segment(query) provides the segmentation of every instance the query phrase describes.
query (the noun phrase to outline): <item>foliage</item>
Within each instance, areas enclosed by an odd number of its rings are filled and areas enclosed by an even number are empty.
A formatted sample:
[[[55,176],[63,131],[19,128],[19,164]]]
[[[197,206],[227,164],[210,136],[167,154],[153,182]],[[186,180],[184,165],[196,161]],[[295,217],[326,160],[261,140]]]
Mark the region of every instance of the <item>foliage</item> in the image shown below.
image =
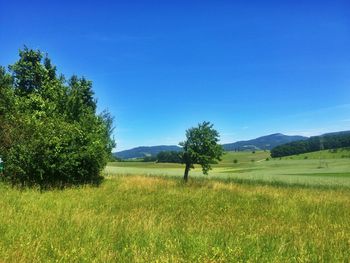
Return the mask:
[[[109,160],[111,151],[115,144],[111,136],[113,128],[113,119],[107,111],[96,115],[96,101],[93,96],[92,83],[84,78],[72,77],[67,83],[63,76],[57,77],[56,69],[46,54],[45,58],[41,52],[25,47],[20,53],[20,59],[14,64],[9,67],[10,71],[8,74],[2,67],[0,71],[1,95],[0,100],[1,121],[0,145],[0,152],[3,156],[6,166],[4,174],[5,178],[15,184],[48,186],[84,183],[99,180],[101,171]]]
[[[330,149],[344,147],[350,147],[350,132],[341,132],[334,134],[328,134],[321,136],[316,136],[312,137],[307,140],[293,142],[281,145],[276,147],[271,150],[271,157],[275,158],[276,157],[280,157],[299,154],[317,151],[325,149]]]
[[[199,164],[202,168],[203,174],[208,174],[208,172],[211,168],[211,164],[215,163],[216,161],[220,160],[223,154],[223,150],[222,146],[218,144],[219,140],[219,133],[213,128],[213,124],[209,122],[205,122],[198,124],[198,127],[189,128],[186,132],[186,140],[179,145],[183,147],[183,151],[181,154],[182,163],[186,164],[184,176],[184,180],[187,181],[188,177],[188,173],[194,164]]]
[[[15,101],[14,96],[14,91],[12,88],[12,77],[6,71],[4,67],[0,67],[0,155],[5,152],[10,147],[11,143],[11,128],[14,124],[16,122],[12,113],[16,112],[14,110]]]
[[[159,153],[158,153],[156,158],[157,162],[162,163],[181,163],[182,161],[180,156],[181,154],[181,152],[173,151],[163,151]]]

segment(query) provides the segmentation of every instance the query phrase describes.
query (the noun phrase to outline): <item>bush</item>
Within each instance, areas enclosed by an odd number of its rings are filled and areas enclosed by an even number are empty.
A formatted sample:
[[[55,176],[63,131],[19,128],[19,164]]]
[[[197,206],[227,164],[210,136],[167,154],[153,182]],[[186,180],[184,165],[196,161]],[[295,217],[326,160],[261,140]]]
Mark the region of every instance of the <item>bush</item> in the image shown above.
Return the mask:
[[[6,156],[6,170],[5,177],[13,183],[24,185],[39,185],[43,187],[52,186],[59,186],[86,183],[95,183],[101,181],[100,173],[108,161],[110,156],[109,152],[110,150],[103,138],[103,134],[93,133],[83,127],[78,123],[68,123],[61,119],[44,119],[44,121],[28,123],[22,126],[22,134],[21,139],[15,141]],[[94,126],[93,122],[90,126]]]
[[[239,162],[237,161],[239,160],[235,159],[234,158],[233,163],[237,164]]]
[[[54,68],[46,57],[43,62],[41,52],[26,49],[20,52],[21,59],[11,67],[13,82],[6,88],[12,92],[14,103],[8,104],[0,126],[0,150],[3,155],[6,166],[3,177],[14,184],[27,185],[38,185],[42,187],[61,186],[84,183],[99,182],[101,178],[100,173],[111,156],[111,151],[114,146],[114,141],[110,137],[112,130],[112,118],[108,113],[96,114],[96,102],[93,96],[91,83],[83,78],[72,77],[68,83],[62,78],[57,78]],[[9,75],[0,71],[0,83]]]

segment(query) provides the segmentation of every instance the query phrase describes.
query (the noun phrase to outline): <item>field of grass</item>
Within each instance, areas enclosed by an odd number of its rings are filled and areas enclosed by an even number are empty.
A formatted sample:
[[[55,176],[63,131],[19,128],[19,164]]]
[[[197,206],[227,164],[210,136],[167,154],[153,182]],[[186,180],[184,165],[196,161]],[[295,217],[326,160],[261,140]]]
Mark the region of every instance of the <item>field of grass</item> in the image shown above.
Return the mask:
[[[314,152],[296,155],[285,157],[282,158],[284,159],[297,159],[295,160],[302,159],[349,159],[350,157],[350,148],[338,148],[340,149],[335,149],[325,150]]]
[[[350,256],[350,191],[342,189],[324,189],[265,186],[232,183],[213,180],[192,180],[186,185],[173,178],[131,175],[133,176],[117,176],[104,182],[99,188],[85,187],[60,191],[40,192],[32,189],[20,191],[0,184],[0,238],[0,262],[136,262],[250,262],[346,262]]]
[[[250,183],[262,183],[274,185],[280,184],[284,184],[300,186],[329,187],[343,187],[350,188],[350,158],[333,158],[332,154],[339,154],[326,151],[321,152],[321,154],[331,156],[328,160],[324,158],[320,159],[315,157],[320,155],[320,152],[313,153],[309,153],[310,158],[305,159],[301,156],[292,156],[288,158],[276,159],[269,158],[269,152],[259,151],[255,153],[249,152],[229,152],[225,154],[222,161],[218,164],[214,165],[208,176],[203,175],[200,167],[195,166],[195,169],[190,171],[190,177],[204,177],[210,179],[218,179],[235,182]],[[118,162],[114,163],[110,163],[105,172],[106,176],[139,174],[146,175],[181,177],[184,170],[184,166],[180,164],[147,163],[139,162]],[[235,159],[238,163],[233,163]]]
[[[186,185],[182,181],[183,166],[179,164],[163,164],[130,162],[110,163],[105,170],[106,180],[98,187],[89,186],[41,192],[35,189],[14,189],[0,182],[0,262],[248,262],[348,262],[350,255],[350,162],[348,158],[328,158],[321,161],[317,158],[299,159],[266,160],[268,152],[250,153],[229,153],[225,155],[223,161],[215,166],[208,176],[203,176],[199,167],[190,172],[190,180]]]

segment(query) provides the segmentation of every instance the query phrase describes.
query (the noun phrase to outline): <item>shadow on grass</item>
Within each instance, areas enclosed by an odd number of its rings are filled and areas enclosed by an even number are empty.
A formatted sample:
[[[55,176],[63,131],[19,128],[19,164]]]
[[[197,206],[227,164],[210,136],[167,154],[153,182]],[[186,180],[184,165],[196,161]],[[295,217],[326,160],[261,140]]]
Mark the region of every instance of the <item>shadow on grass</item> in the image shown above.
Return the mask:
[[[4,182],[3,183],[19,190],[32,189],[36,189],[41,192],[55,190],[64,190],[70,188],[78,188],[86,186],[99,187],[102,183],[104,181],[104,177],[100,175],[95,178],[91,180],[72,181],[68,182],[60,181],[59,180],[50,182],[44,182],[26,181],[12,180],[8,178],[4,177],[0,177],[0,182]]]

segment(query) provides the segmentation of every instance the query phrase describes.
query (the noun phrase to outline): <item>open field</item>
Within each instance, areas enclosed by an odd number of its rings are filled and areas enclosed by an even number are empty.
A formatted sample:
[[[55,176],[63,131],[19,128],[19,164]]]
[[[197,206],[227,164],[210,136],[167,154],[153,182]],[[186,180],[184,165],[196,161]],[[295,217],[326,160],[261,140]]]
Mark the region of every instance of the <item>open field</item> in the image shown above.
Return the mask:
[[[118,176],[104,182],[99,188],[85,187],[60,191],[41,192],[34,190],[20,191],[1,185],[0,236],[0,261],[9,262],[93,262],[154,262],[181,262],[185,261],[200,262],[247,262],[304,262],[311,261],[346,262],[350,256],[350,191],[342,189],[313,189],[250,185],[230,183],[213,180],[191,180],[188,185],[184,185],[178,180],[172,178],[143,176]]]
[[[281,158],[283,159],[349,159],[350,157],[350,148],[338,148],[340,149],[335,149],[325,150],[314,152],[307,153],[291,156]]]
[[[34,189],[17,190],[0,183],[0,262],[226,262],[347,262],[350,257],[350,163],[348,158],[327,159],[328,167],[319,168],[321,160],[311,159],[265,160],[267,152],[254,153],[228,153],[221,164],[216,165],[207,178],[202,175],[198,167],[190,173],[190,180],[186,185],[181,180],[183,166],[176,164],[132,163],[111,163],[106,169],[107,179],[98,187],[89,186],[41,192]],[[253,163],[251,155],[259,157]],[[239,160],[235,165],[233,159]]]
[[[190,172],[190,177],[204,177],[210,179],[219,179],[252,184],[261,183],[276,185],[283,184],[311,187],[343,187],[350,188],[350,158],[334,158],[333,155],[338,156],[350,153],[347,149],[336,153],[331,153],[327,151],[305,154],[310,157],[306,160],[302,155],[298,156],[292,156],[288,158],[266,160],[269,156],[269,152],[260,151],[254,154],[250,152],[230,152],[225,154],[222,162],[213,166],[213,170],[210,171],[208,176],[203,176],[201,169],[198,166]],[[118,162],[109,164],[105,171],[106,175],[127,175],[136,174],[165,176],[182,177],[184,166],[180,164],[146,163],[139,162]],[[320,154],[329,159],[319,158]],[[237,159],[237,163],[233,162]]]

